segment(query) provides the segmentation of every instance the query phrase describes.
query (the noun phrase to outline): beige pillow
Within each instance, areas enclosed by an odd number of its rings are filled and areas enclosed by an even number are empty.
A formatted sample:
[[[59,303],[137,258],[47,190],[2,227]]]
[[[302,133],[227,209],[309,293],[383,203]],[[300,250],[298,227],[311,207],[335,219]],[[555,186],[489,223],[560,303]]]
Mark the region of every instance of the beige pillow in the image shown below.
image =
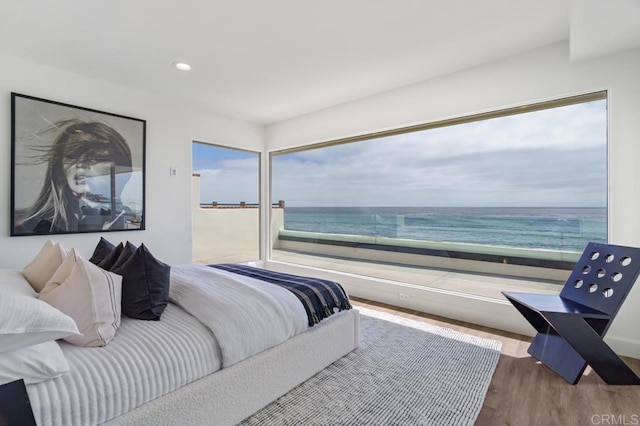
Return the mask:
[[[73,249],[69,254],[69,259],[60,266],[43,292],[38,297],[74,319],[82,336],[70,336],[64,339],[70,343],[80,346],[105,346],[113,339],[120,324],[121,308],[122,277],[113,273],[106,271],[79,256]]]
[[[73,270],[76,265],[77,259],[81,257],[77,251],[73,248],[68,251],[68,252],[66,257],[53,274],[48,280],[44,286],[40,291],[40,295],[46,294],[61,285],[69,276]]]
[[[66,251],[61,244],[47,240],[34,259],[24,267],[23,274],[35,291],[40,292],[47,282],[66,258]]]

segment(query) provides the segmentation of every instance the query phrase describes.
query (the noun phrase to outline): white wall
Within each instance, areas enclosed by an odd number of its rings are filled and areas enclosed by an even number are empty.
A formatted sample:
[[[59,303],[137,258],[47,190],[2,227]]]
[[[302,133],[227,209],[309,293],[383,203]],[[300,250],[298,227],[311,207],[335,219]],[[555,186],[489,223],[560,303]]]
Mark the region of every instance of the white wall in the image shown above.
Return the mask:
[[[4,141],[0,146],[0,157],[3,163],[0,190],[0,267],[21,269],[35,254],[47,238],[39,236],[9,237],[10,225],[11,128],[10,91],[42,98],[147,120],[146,157],[146,231],[113,232],[102,234],[112,242],[130,239],[135,245],[144,242],[155,256],[167,263],[174,264],[191,262],[191,142],[197,140],[234,146],[259,151],[263,149],[264,127],[223,117],[176,99],[169,99],[27,62],[15,58],[0,56],[0,66],[3,71],[0,80],[0,131]],[[101,234],[54,235],[54,240],[59,241],[66,247],[77,247],[84,256],[90,255]],[[178,168],[178,176],[169,177],[169,165]]]
[[[568,43],[562,43],[439,78],[426,81],[268,126],[266,130],[266,147],[271,151],[415,124],[434,121],[605,89],[609,90],[610,137],[609,142],[609,237],[611,243],[636,246],[640,246],[640,193],[637,189],[640,175],[640,49],[623,53],[571,64]],[[640,337],[637,314],[640,310],[640,284],[632,292],[609,333],[608,340],[619,352],[640,358]],[[370,292],[360,283],[357,289],[361,296],[383,299],[395,291],[392,286],[385,286],[372,282]],[[505,318],[487,324],[506,329],[518,329],[509,323],[517,319]],[[487,301],[477,301],[476,310],[490,312],[493,306]],[[449,295],[451,306],[462,299],[454,295]],[[581,173],[578,169],[566,173]],[[470,313],[469,318],[479,317]],[[463,302],[468,306],[468,298]]]
[[[145,242],[157,257],[170,264],[191,262],[191,141],[196,140],[258,151],[269,151],[381,130],[432,121],[597,90],[608,89],[610,94],[610,182],[610,242],[640,246],[640,195],[636,190],[636,182],[640,182],[640,82],[640,50],[576,63],[570,63],[568,44],[558,44],[550,47],[374,96],[269,126],[265,129],[261,126],[230,119],[176,99],[170,99],[42,66],[13,58],[0,56],[0,65],[3,69],[0,87],[4,102],[0,102],[0,126],[5,137],[0,153],[4,166],[0,197],[0,222],[4,227],[0,235],[0,267],[20,268],[33,257],[47,237],[9,237],[10,205],[10,91],[139,118],[147,120],[146,231],[103,233],[112,242],[128,239],[135,243]],[[640,340],[635,312],[640,311],[640,284],[633,291],[607,338],[619,352],[640,358]],[[438,313],[463,319],[467,317],[481,324],[486,317],[489,325],[510,329],[508,315],[495,315],[494,302],[449,294],[439,294],[442,306],[451,308]],[[396,300],[397,289],[387,283],[376,283],[357,278],[356,290],[361,296],[381,300]],[[75,247],[88,257],[101,233],[55,236],[67,247]],[[264,154],[262,165],[262,200],[268,200],[268,159]],[[268,229],[268,202],[263,202],[262,229]],[[422,304],[416,292],[414,309],[434,310],[427,303]],[[178,177],[169,177],[169,165],[178,168]],[[262,240],[264,252],[269,240],[264,234]],[[501,303],[498,309],[501,313],[505,306]]]

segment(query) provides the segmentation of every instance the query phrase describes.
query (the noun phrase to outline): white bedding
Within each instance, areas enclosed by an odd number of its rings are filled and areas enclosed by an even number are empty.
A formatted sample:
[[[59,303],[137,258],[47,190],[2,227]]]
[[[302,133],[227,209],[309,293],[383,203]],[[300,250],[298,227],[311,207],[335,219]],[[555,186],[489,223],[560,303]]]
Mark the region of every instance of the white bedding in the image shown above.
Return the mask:
[[[115,338],[105,347],[91,348],[77,347],[64,342],[60,344],[70,366],[70,372],[58,378],[26,386],[38,426],[84,426],[104,423],[174,391],[200,380],[225,367],[237,364],[234,371],[244,371],[239,361],[259,353],[279,352],[279,344],[308,329],[319,333],[302,333],[300,342],[290,348],[308,347],[306,335],[325,335],[320,330],[333,330],[329,323],[310,328],[305,310],[297,298],[286,289],[248,277],[208,267],[193,265],[172,266],[170,302],[159,321],[143,321],[124,317]],[[269,375],[272,368],[251,370],[255,376],[267,375],[279,384],[266,383],[264,389],[246,406],[258,409],[273,398],[278,396],[352,349],[357,342],[357,331],[353,329],[354,320],[335,322],[350,331],[342,336],[327,336],[337,345],[327,344],[322,351],[313,350],[318,362],[296,367],[295,380],[287,380],[288,374],[280,372],[273,377]],[[234,420],[239,413],[245,416],[251,413],[246,407],[235,407],[234,403],[220,409],[219,418],[231,413]],[[225,374],[228,370],[220,371],[223,382],[241,390],[241,384],[224,377],[235,377],[236,373]],[[263,358],[253,356],[247,365],[262,365]],[[329,322],[348,314],[342,312],[322,322]],[[276,356],[278,360],[286,359],[285,355]]]
[[[178,306],[169,303],[160,321],[142,321],[124,317],[116,336],[108,346],[99,348],[86,348],[74,346],[64,342],[60,343],[71,369],[70,373],[58,378],[27,386],[28,392],[36,421],[39,426],[55,425],[82,426],[99,424],[120,415],[218,370],[221,366],[220,350],[210,330]]]
[[[180,306],[205,324],[217,338],[221,349],[223,364],[225,368],[262,351],[278,344],[309,328],[308,321],[303,305],[289,290],[256,279],[201,265],[180,265],[172,267],[170,291],[170,301]]]

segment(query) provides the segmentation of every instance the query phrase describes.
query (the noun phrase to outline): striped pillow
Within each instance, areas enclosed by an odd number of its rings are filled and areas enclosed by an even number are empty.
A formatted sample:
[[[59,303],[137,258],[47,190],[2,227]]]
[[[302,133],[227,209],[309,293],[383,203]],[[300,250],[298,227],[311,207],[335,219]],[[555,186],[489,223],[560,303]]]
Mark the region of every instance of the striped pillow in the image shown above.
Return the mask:
[[[70,343],[79,346],[105,346],[113,339],[120,324],[121,312],[122,277],[113,273],[106,271],[79,256],[73,248],[63,263],[39,295],[41,299],[74,319],[82,336],[69,336],[64,339]]]

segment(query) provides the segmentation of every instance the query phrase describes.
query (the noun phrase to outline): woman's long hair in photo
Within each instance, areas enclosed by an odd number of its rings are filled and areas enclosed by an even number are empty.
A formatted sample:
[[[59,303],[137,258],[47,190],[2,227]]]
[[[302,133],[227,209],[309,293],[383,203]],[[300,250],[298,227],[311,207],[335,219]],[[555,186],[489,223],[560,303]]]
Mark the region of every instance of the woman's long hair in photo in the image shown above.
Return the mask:
[[[66,120],[54,124],[52,130],[60,132],[51,146],[38,149],[43,152],[38,157],[37,163],[47,163],[47,169],[43,186],[37,199],[32,206],[23,210],[20,215],[18,226],[22,226],[27,222],[36,222],[34,225],[43,220],[48,220],[50,224],[49,232],[65,232],[70,230],[70,224],[71,216],[78,212],[71,206],[77,206],[78,195],[71,190],[67,182],[66,172],[69,165],[84,159],[89,159],[94,162],[113,162],[120,172],[132,172],[132,158],[130,148],[122,135],[110,126],[100,122],[87,122],[79,120]]]

